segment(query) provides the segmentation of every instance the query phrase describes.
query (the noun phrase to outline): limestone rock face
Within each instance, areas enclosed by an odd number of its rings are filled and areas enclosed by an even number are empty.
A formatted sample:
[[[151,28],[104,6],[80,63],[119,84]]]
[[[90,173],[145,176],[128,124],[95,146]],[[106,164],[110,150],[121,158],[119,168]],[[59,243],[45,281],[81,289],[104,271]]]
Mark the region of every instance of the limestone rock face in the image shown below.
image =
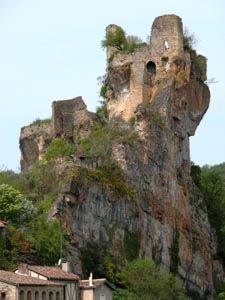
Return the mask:
[[[20,164],[21,166],[22,171],[23,170],[27,168],[33,164],[36,160],[41,160],[43,157],[46,149],[48,145],[49,145],[53,138],[53,133],[51,123],[47,124],[45,124],[33,125],[27,126],[21,129],[19,144],[20,144],[21,156]]]
[[[134,140],[118,139],[113,142],[108,162],[116,164],[122,170],[119,190],[115,188],[112,175],[112,181],[101,180],[102,173],[92,167],[73,165],[73,176],[62,189],[50,211],[49,218],[58,218],[66,230],[70,241],[68,252],[74,263],[77,273],[81,273],[81,263],[79,257],[79,249],[86,246],[89,241],[96,242],[99,246],[119,257],[123,255],[129,260],[138,256],[153,259],[163,268],[170,269],[182,279],[184,286],[199,293],[199,299],[213,299],[214,291],[214,279],[222,277],[222,268],[220,262],[216,259],[216,236],[209,223],[206,208],[201,194],[190,177],[190,160],[189,137],[194,134],[209,105],[210,97],[208,86],[204,83],[206,76],[205,58],[197,55],[194,51],[188,52],[183,49],[183,31],[181,19],[173,14],[156,18],[153,24],[150,44],[136,49],[133,53],[125,54],[110,47],[107,51],[107,106],[109,118],[109,125],[120,125],[126,128],[130,126],[136,133]],[[77,134],[74,128],[81,127],[85,136],[91,123],[85,104],[80,98],[53,103],[53,118],[51,127],[44,131],[31,128],[21,136],[22,153],[28,165],[40,154],[40,145],[47,144],[50,137],[63,136],[76,143]],[[107,30],[115,30],[115,25],[110,25]],[[29,130],[34,130],[36,135],[32,135]],[[132,117],[134,125],[129,122]],[[39,136],[43,136],[41,143]]]
[[[193,58],[199,57],[195,52],[189,53],[183,50],[183,31],[181,19],[173,14],[156,18],[153,24],[150,45],[137,49],[134,53],[124,54],[110,48],[107,53],[108,63],[107,71],[108,103],[109,122],[119,119],[121,123],[128,121],[131,117],[135,118],[134,128],[140,138],[132,144],[117,141],[113,144],[111,160],[115,161],[126,174],[126,184],[134,193],[134,197],[127,195],[121,196],[111,190],[106,186],[94,180],[86,180],[71,181],[64,189],[50,212],[50,217],[59,217],[67,230],[71,238],[77,245],[85,246],[88,241],[93,241],[102,247],[106,247],[113,253],[119,256],[122,250],[130,256],[129,247],[126,243],[128,236],[134,240],[138,246],[136,250],[139,256],[153,259],[162,267],[174,271],[183,281],[184,286],[199,292],[199,299],[212,299],[214,292],[214,279],[221,276],[222,270],[220,263],[212,258],[216,253],[216,241],[215,234],[211,228],[208,220],[207,213],[201,194],[192,181],[190,174],[189,136],[194,134],[209,105],[210,95],[208,87],[204,82],[206,75],[203,70],[199,71]],[[77,247],[71,247],[70,251],[77,264],[76,269],[81,271]],[[115,30],[115,25],[111,25],[106,30]]]

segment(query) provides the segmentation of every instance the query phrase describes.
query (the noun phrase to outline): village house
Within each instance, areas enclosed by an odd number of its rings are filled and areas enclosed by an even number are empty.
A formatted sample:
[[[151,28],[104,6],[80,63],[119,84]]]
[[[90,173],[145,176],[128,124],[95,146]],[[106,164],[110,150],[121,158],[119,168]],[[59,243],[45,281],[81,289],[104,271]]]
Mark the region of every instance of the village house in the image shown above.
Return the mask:
[[[67,263],[62,263],[61,266],[52,267],[48,266],[37,266],[24,264],[20,264],[18,268],[15,272],[17,274],[25,275],[30,277],[37,278],[48,281],[52,281],[57,282],[64,285],[65,300],[79,300],[79,276],[71,272],[70,273],[69,264]]]
[[[54,282],[49,280],[45,280],[17,274],[16,273],[0,270],[0,300],[64,300],[64,283]]]
[[[89,280],[80,280],[80,300],[112,300],[112,291],[115,289],[105,278],[101,279],[93,279],[92,274],[90,274]]]
[[[115,288],[105,279],[93,279],[92,274],[90,275],[89,280],[80,280],[79,276],[71,272],[68,263],[61,263],[61,265],[56,267],[42,266],[37,266],[24,264],[20,264],[18,268],[14,272],[0,271],[0,300],[112,300],[112,292]]]

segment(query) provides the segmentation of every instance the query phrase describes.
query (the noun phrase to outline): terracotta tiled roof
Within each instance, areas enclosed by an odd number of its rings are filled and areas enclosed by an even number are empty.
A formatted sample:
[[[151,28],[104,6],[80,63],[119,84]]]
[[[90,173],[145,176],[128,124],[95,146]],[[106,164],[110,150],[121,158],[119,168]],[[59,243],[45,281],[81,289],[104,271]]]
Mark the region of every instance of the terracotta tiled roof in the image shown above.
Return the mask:
[[[6,222],[1,220],[0,221],[0,228],[4,228],[6,226]]]
[[[43,276],[47,277],[47,279],[54,280],[52,279],[65,280],[79,280],[79,276],[73,273],[68,273],[63,271],[58,267],[37,266],[28,265],[28,270],[35,272]]]
[[[24,285],[41,285],[43,286],[50,285],[54,286],[63,285],[63,284],[50,281],[36,278],[28,276],[21,275],[11,272],[0,270],[0,281],[13,284],[13,285],[17,284]]]
[[[94,279],[92,280],[93,284],[93,286],[89,286],[89,280],[80,280],[79,282],[80,288],[85,289],[93,288],[94,289],[98,287],[100,285],[105,283],[106,284],[112,289],[114,289],[114,286],[110,284],[107,280],[108,279],[103,278],[101,279]]]

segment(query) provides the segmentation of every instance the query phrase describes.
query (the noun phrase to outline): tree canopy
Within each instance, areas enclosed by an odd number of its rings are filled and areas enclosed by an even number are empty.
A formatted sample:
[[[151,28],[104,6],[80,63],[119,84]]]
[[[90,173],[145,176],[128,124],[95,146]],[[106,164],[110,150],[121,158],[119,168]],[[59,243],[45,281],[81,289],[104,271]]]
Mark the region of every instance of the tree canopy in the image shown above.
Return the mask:
[[[31,201],[27,200],[20,192],[11,186],[6,184],[1,184],[0,187],[0,219],[15,224],[20,224],[29,220],[32,215],[34,211],[34,206],[33,206]]]
[[[182,300],[186,300],[190,299],[185,295],[185,290],[181,286],[181,284],[177,278],[171,273],[165,270],[160,270],[158,266],[152,261],[147,259],[137,259],[128,264],[128,266],[124,268],[121,273],[121,277],[123,284],[126,289],[119,289],[114,292],[114,300],[120,299],[129,300]]]

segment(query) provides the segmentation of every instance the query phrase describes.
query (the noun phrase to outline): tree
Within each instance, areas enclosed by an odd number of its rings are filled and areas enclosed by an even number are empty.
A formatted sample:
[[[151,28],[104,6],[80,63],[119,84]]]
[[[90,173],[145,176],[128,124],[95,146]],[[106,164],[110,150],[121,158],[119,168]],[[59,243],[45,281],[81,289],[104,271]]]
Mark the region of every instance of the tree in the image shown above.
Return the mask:
[[[135,49],[143,45],[146,45],[146,43],[143,43],[141,39],[138,37],[134,35],[132,35],[126,36],[126,34],[124,30],[120,27],[118,27],[114,30],[116,31],[107,31],[106,34],[105,38],[101,43],[103,48],[109,47],[109,46],[113,47],[118,50],[128,54],[128,53],[132,53]]]
[[[53,265],[58,262],[61,254],[61,249],[63,249],[65,245],[63,234],[59,221],[55,220],[51,222],[47,222],[44,218],[40,217],[33,225],[33,227],[31,230],[31,234],[28,234],[28,238],[33,245],[37,255],[41,260],[44,265]]]
[[[27,200],[19,191],[12,187],[6,184],[1,184],[0,187],[0,218],[5,221],[12,223],[16,225],[22,224],[24,222],[29,221],[32,215],[35,211],[34,206],[33,206],[31,201]]]
[[[201,191],[202,192],[207,209],[209,221],[211,225],[216,231],[217,236],[218,240],[218,246],[217,253],[222,259],[225,266],[225,164],[219,164],[221,165],[210,166],[206,165],[201,168],[192,164],[191,171],[192,178]]]
[[[167,271],[161,271],[156,265],[153,261],[146,259],[138,259],[131,262],[127,267],[122,270],[121,274],[121,278],[125,287],[129,293],[125,293],[123,290],[123,298],[129,300],[133,299],[134,300],[185,300],[189,299],[185,294],[185,290],[181,286],[179,280],[171,273]],[[117,295],[114,299],[118,299]]]
[[[105,38],[101,43],[103,48],[105,48],[111,46],[117,49],[118,50],[122,50],[126,41],[126,36],[125,32],[121,27],[117,27],[114,32],[112,31],[107,31],[106,34]]]

